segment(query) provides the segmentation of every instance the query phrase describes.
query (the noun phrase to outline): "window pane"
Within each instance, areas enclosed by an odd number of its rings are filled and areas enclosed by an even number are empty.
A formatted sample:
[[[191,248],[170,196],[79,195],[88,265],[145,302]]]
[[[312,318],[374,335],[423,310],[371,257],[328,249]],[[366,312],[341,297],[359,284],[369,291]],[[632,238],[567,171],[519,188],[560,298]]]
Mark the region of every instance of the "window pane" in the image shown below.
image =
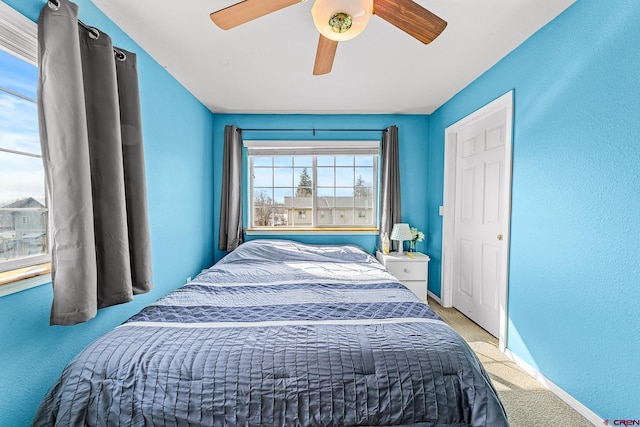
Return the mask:
[[[311,168],[312,166],[312,156],[295,156],[294,159],[294,165],[297,167],[306,167]]]
[[[333,224],[333,210],[331,209],[318,209],[317,212],[316,219],[316,223],[319,225],[329,225]]]
[[[292,207],[292,188],[274,188],[274,204],[285,207]]]
[[[296,193],[295,192],[296,197],[303,198],[311,198],[313,195],[313,188],[311,187],[297,187],[295,191]]]
[[[336,168],[336,184],[335,182],[336,187],[354,187],[354,172],[353,168]]]
[[[4,51],[0,50],[0,86],[11,91],[32,99],[36,99],[37,81],[37,67],[34,66]]]
[[[374,157],[372,156],[355,156],[355,166],[368,166],[372,167],[374,163]]]
[[[45,187],[44,170],[42,160],[43,159],[0,151],[0,208],[13,202],[33,198],[44,206],[45,202]]]
[[[264,167],[266,166],[271,167],[273,162],[273,158],[269,156],[254,156],[253,159],[253,163],[254,167]]]
[[[353,187],[345,188],[338,188],[338,186],[335,190],[335,195],[336,193],[337,200],[343,200],[342,206],[343,205],[344,207],[346,203],[347,206],[353,206]]]
[[[316,208],[334,207],[334,196],[335,190],[332,186],[331,188],[317,187]]]
[[[311,197],[296,197],[294,198],[295,208],[297,209],[310,210],[312,207],[313,202],[313,198]]]
[[[355,186],[367,186],[372,187],[374,179],[373,178],[373,168],[364,168],[355,168]]]
[[[316,163],[317,161],[317,166],[334,166],[334,156],[317,156]]]
[[[272,218],[273,205],[272,192],[270,188],[267,189],[263,188],[257,188],[254,190],[253,211],[253,222],[254,226],[269,226]]]
[[[47,233],[47,211],[37,207],[33,209],[21,208],[12,209],[4,208],[0,211],[0,262],[3,261],[35,255],[39,255],[48,253]],[[30,203],[16,203],[13,205],[20,206],[24,205],[29,206],[39,204],[32,199]]]
[[[47,213],[45,204],[44,185],[44,173],[41,159],[32,157],[4,152],[0,151],[0,262],[23,257],[48,253],[47,232]]]
[[[318,186],[329,187],[334,187],[334,172],[335,170],[332,166],[331,168],[325,167],[317,167],[317,174]]]
[[[37,116],[37,106],[35,102],[28,101],[7,93],[0,91],[0,149],[8,149],[38,155],[41,153]]]
[[[356,209],[355,221],[355,224],[362,225],[368,225],[372,223],[372,213],[373,213],[372,209]]]
[[[292,157],[290,156],[275,156],[274,159],[274,166],[281,167],[291,167],[292,165]]]
[[[274,168],[274,187],[287,187],[291,188],[293,185],[293,168]]]
[[[356,173],[356,179],[354,189],[354,194],[356,198],[355,202],[355,206],[360,207],[373,207],[373,168],[356,168],[355,175]]]
[[[270,206],[255,206],[253,214],[253,220],[254,226],[273,226],[273,213],[272,215],[273,208]]]
[[[281,205],[275,205],[273,209],[269,224],[270,226],[274,226],[278,227],[287,226],[289,225],[288,218],[288,210]]]
[[[351,209],[345,208],[336,208],[336,217],[335,221],[336,225],[349,225],[354,223],[353,218],[353,213],[354,211],[352,207]]]
[[[355,199],[355,207],[373,207],[373,189],[370,187],[354,187]]]
[[[333,222],[332,215],[334,204],[334,198],[327,196],[320,196],[316,198],[316,210],[320,212],[325,212],[328,222],[323,222],[328,224]]]
[[[273,203],[272,190],[271,188],[255,188],[254,191],[254,201],[253,199],[254,206],[264,206],[269,205],[270,207]]]
[[[253,174],[254,180],[254,186],[271,186],[273,183],[273,169],[269,168],[254,168]]]
[[[336,166],[348,166],[353,167],[354,165],[354,156],[336,156]]]
[[[312,197],[306,196],[308,197],[295,197],[295,211],[293,219],[293,225],[300,226],[312,226],[312,205],[313,201]]]
[[[296,178],[296,195],[300,197],[310,197],[312,194],[312,190],[313,186],[311,174],[307,168],[297,168],[293,171]]]

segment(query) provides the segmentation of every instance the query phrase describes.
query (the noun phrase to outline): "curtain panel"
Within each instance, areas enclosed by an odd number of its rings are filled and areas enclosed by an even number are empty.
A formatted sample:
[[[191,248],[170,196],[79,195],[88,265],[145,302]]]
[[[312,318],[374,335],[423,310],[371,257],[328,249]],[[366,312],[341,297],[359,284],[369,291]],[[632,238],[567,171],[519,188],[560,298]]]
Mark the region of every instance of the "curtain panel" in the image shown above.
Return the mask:
[[[141,121],[136,58],[135,54],[113,47],[109,36],[78,21],[78,6],[66,0],[49,1],[42,9],[38,24],[39,58],[38,107],[41,142],[51,220],[53,301],[50,321],[52,325],[69,325],[87,321],[96,315],[97,309],[130,301],[134,294],[147,292],[152,288],[150,239],[148,226]]]
[[[242,242],[243,233],[242,216],[242,130],[233,125],[226,125],[224,132],[223,165],[222,188],[220,214],[219,234],[218,249],[224,251],[232,251],[238,247]]]
[[[400,169],[399,164],[398,130],[397,126],[391,126],[385,130],[382,140],[381,167],[380,216],[380,235],[386,233],[390,235],[394,224],[402,222],[401,205]]]

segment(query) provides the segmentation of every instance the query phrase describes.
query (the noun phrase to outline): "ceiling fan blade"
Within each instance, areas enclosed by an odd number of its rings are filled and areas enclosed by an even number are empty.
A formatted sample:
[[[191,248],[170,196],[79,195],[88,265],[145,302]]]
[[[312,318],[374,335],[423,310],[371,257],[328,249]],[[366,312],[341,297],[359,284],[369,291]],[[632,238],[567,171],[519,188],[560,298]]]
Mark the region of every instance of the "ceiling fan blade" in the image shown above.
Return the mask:
[[[313,71],[313,75],[320,75],[327,74],[331,71],[337,47],[338,42],[327,38],[320,34],[314,67]]]
[[[210,18],[216,25],[222,29],[227,30],[255,19],[266,15],[284,8],[301,2],[301,0],[246,0],[210,14]]]
[[[434,40],[447,26],[447,22],[418,4],[411,0],[374,0],[374,14],[385,20],[425,44],[427,44]]]

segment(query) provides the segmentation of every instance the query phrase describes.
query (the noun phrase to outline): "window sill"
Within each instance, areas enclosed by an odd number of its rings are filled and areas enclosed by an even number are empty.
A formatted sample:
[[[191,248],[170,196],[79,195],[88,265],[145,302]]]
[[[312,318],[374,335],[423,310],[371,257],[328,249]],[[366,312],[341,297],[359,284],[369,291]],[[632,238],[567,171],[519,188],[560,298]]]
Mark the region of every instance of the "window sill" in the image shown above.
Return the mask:
[[[51,282],[51,263],[45,263],[0,273],[0,297],[38,286]]]

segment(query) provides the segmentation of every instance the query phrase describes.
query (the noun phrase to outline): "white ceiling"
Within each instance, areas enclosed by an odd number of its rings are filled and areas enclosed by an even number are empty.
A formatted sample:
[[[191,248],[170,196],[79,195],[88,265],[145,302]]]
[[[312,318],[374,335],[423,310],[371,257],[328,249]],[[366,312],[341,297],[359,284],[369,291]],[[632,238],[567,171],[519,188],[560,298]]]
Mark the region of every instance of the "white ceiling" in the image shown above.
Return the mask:
[[[428,45],[424,45],[380,18],[373,16],[364,32],[354,39],[339,44],[331,74],[312,76],[318,37],[311,15],[312,0],[289,7],[227,31],[221,30],[211,22],[208,14],[237,2],[233,0],[190,0],[186,1],[150,0],[91,0],[109,17],[195,96],[213,112],[238,113],[407,113],[430,114],[458,92],[572,4],[576,0],[415,0],[448,22],[448,26],[438,38]]]

